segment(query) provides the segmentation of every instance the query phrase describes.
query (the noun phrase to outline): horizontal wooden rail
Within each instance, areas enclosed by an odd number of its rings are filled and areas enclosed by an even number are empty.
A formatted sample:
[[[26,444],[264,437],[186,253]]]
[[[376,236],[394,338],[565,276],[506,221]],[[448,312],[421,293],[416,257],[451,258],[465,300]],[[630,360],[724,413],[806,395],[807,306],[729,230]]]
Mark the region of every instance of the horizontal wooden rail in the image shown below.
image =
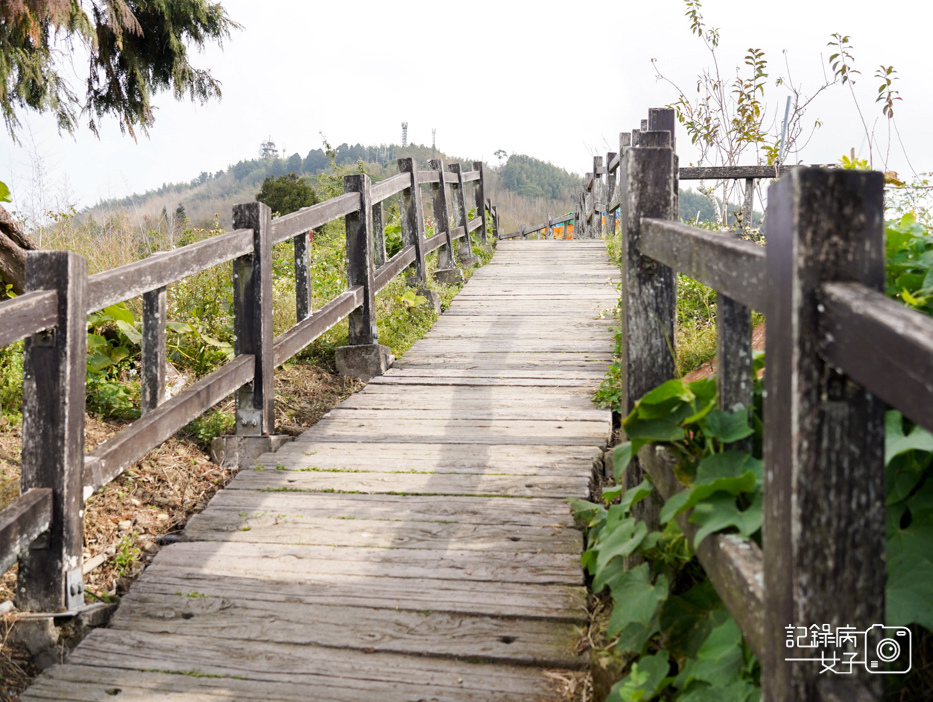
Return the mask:
[[[456,240],[461,238],[465,236],[464,226],[459,226],[451,229],[451,239]]]
[[[418,178],[419,184],[438,183],[440,182],[440,175],[438,171],[434,170],[428,170],[426,171],[418,171]]]
[[[712,533],[704,539],[695,551],[698,558],[727,608],[738,624],[746,640],[757,656],[762,656],[765,648],[764,619],[763,553],[755,542],[744,538]],[[673,472],[677,459],[661,447],[645,446],[638,454],[640,464],[649,474],[656,489],[665,500],[685,489]],[[689,522],[688,514],[681,514],[676,519],[686,538],[692,546],[699,527]]]
[[[715,167],[683,167],[679,168],[678,176],[680,180],[697,180],[710,179],[714,180],[731,179],[757,178],[761,179],[776,178],[789,170],[791,166],[719,166]]]
[[[31,335],[45,330],[57,324],[58,306],[57,291],[45,290],[25,294],[4,302],[0,306],[0,347],[8,345]]]
[[[470,182],[475,181],[480,179],[480,175],[479,171],[469,171],[463,173],[463,182]]]
[[[88,279],[87,308],[88,314],[168,285],[189,276],[252,252],[252,231],[245,229],[233,231],[135,262],[93,275]]]
[[[823,285],[820,296],[820,353],[830,364],[841,369],[864,387],[929,431],[933,431],[933,319],[910,309],[878,292],[856,283],[831,283]]]
[[[453,172],[447,171],[443,173],[444,181],[445,183],[450,184],[459,185],[460,180],[459,178],[459,174]]]
[[[202,378],[194,384],[135,422],[85,456],[84,473],[84,499],[122,473],[127,466],[143,457],[146,453],[211,407],[253,379],[255,360],[253,356],[245,354],[237,357],[219,369]]]
[[[415,246],[409,245],[397,253],[378,270],[374,273],[375,289],[377,293],[408,266],[415,261],[416,255]]]
[[[609,173],[615,172],[618,168],[620,164],[621,160],[621,154],[617,154],[608,164],[607,169]]]
[[[372,203],[376,204],[410,187],[411,187],[411,173],[400,173],[372,185]]]
[[[643,218],[641,225],[641,236],[638,244],[640,253],[661,262],[673,269],[683,273],[743,304],[756,310],[764,310],[768,296],[765,260],[765,248],[748,241],[736,239],[728,234],[704,230],[670,221]]]
[[[271,224],[271,238],[272,244],[276,244],[321,226],[336,219],[359,211],[361,204],[359,193],[349,192],[340,196],[274,219]]]
[[[479,217],[476,217],[468,222],[467,228],[470,233],[481,227],[483,223],[483,218]]]
[[[4,509],[0,513],[0,572],[4,572],[16,562],[19,553],[25,549],[43,532],[48,529],[52,516],[52,506],[53,490],[49,488],[32,488],[17,497]]]
[[[361,286],[355,286],[349,290],[339,295],[310,316],[301,321],[275,339],[273,349],[275,367],[280,365],[291,358],[309,344],[361,306],[363,298],[363,290]]]
[[[425,244],[425,256],[441,247],[447,242],[443,232],[439,232],[432,236],[427,238]]]

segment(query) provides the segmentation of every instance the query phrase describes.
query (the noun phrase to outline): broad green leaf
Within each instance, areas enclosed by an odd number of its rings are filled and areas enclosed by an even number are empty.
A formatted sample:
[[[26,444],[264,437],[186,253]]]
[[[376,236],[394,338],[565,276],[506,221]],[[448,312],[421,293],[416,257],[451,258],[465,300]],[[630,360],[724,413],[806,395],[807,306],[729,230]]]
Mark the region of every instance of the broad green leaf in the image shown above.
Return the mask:
[[[616,446],[613,451],[613,464],[614,476],[617,481],[621,481],[625,471],[631,461],[633,453],[633,447],[632,442],[628,441]]]
[[[578,524],[589,528],[595,525],[596,521],[605,521],[606,511],[602,506],[597,504],[577,498],[566,498],[566,501],[570,504],[574,520]]]
[[[142,334],[137,330],[133,324],[117,319],[116,324],[120,330],[132,343],[137,345],[141,344],[142,338]]]
[[[4,183],[0,181],[0,202],[11,202],[10,193],[8,186]]]
[[[128,350],[122,346],[118,346],[111,349],[109,355],[111,360],[113,364],[116,364],[128,357],[130,355]]]
[[[688,659],[674,683],[679,688],[686,689],[693,680],[698,680],[716,687],[725,687],[740,680],[743,657],[741,630],[731,617],[727,617],[724,622],[713,628],[708,637],[700,647],[696,658]]]
[[[621,577],[615,579],[611,586],[612,597],[615,604],[607,629],[608,636],[613,637],[629,624],[638,623],[647,627],[657,612],[660,605],[667,597],[669,590],[667,578],[662,575],[658,577],[657,582],[652,584],[649,563],[645,563],[629,571],[625,571]]]
[[[612,487],[602,489],[601,493],[601,497],[607,504],[618,498],[624,489],[624,485],[616,485]]]
[[[740,451],[731,450],[708,456],[701,461],[698,466],[696,480],[697,484],[705,483],[720,479],[738,477],[744,475],[747,471],[751,471],[760,483],[763,475],[763,466],[762,461]],[[749,492],[750,488],[743,491]]]
[[[676,698],[678,702],[760,702],[761,696],[761,689],[747,681],[741,680],[724,686],[711,686],[701,683],[695,683],[687,690]]]
[[[889,463],[893,457],[912,450],[933,451],[933,434],[919,426],[914,427],[906,436],[903,429],[903,418],[900,412],[896,410],[888,410],[885,415],[885,465]]]
[[[699,650],[714,628],[722,623],[728,616],[719,597],[710,581],[706,580],[695,585],[683,595],[670,597],[662,604],[659,616],[660,627],[665,634],[664,639],[666,650],[679,660],[696,657]]]
[[[653,636],[659,632],[657,617],[656,615],[647,626],[640,623],[632,623],[624,627],[618,634],[616,638],[616,650],[622,653],[638,653],[642,651],[647,641]]]
[[[87,365],[96,371],[100,371],[105,368],[110,367],[113,363],[110,357],[106,355],[97,353],[93,354],[89,353],[87,359]]]
[[[915,522],[905,529],[899,530],[887,541],[886,558],[887,579],[886,590],[886,624],[890,626],[905,626],[916,623],[928,629],[933,629],[933,551],[929,548],[933,540],[933,525]]]
[[[193,330],[190,324],[181,322],[169,321],[165,323],[167,329],[176,333],[183,334],[189,333]]]
[[[634,505],[640,502],[649,496],[653,490],[653,486],[649,479],[646,478],[638,485],[626,491],[620,501],[619,506],[628,513]]]
[[[721,531],[730,527],[735,527],[744,537],[749,537],[761,528],[763,515],[762,508],[762,495],[758,491],[752,504],[746,510],[740,510],[737,505],[735,496],[728,494],[720,494],[714,495],[695,505],[689,521],[702,527],[697,531],[694,540],[695,549],[709,534]]]
[[[614,529],[604,528],[600,535],[600,539],[597,545],[598,551],[596,566],[596,572],[593,584],[593,592],[599,592],[608,582],[608,578],[613,574],[606,569],[610,562],[618,558],[621,565],[621,559],[632,554],[648,533],[646,525],[642,522],[630,519],[620,522]]]
[[[88,333],[87,336],[88,354],[105,354],[109,349],[110,345],[108,340],[104,337],[98,334]]]
[[[734,412],[726,412],[719,409],[712,409],[700,422],[700,426],[706,437],[717,439],[725,443],[731,443],[747,437],[753,433],[753,429],[749,425],[749,412],[744,409]]]
[[[660,516],[661,522],[665,523],[677,515],[692,508],[700,502],[719,492],[726,492],[732,495],[753,492],[760,482],[762,473],[761,461],[739,451],[728,451],[718,454],[714,454],[703,459],[698,466],[696,481],[692,488],[672,496],[661,509]]]
[[[670,682],[668,675],[670,668],[668,653],[660,650],[657,654],[642,657],[632,665],[631,673],[614,685],[606,699],[606,702],[647,702],[664,689]]]
[[[115,321],[122,321],[132,325],[135,321],[133,314],[127,308],[125,304],[121,302],[103,309],[103,313]]]
[[[629,439],[646,439],[654,441],[679,441],[685,437],[684,429],[675,422],[668,418],[648,419],[641,419],[637,417],[624,421],[623,428]]]

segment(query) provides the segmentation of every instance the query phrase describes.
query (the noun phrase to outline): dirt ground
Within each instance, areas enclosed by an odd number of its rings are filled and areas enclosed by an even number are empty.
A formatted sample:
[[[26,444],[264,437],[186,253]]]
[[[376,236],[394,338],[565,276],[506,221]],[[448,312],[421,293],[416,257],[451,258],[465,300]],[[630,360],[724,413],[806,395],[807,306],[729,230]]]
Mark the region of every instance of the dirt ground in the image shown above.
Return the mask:
[[[211,462],[207,442],[183,431],[146,455],[115,480],[89,498],[86,504],[84,558],[87,603],[117,601],[171,535],[182,531],[190,516],[204,509],[213,494],[231,480],[234,472]],[[313,364],[298,362],[276,370],[276,432],[295,436],[313,424],[349,394],[363,387],[357,379],[338,377]],[[15,608],[3,611],[0,626],[0,702],[14,702],[39,671],[28,652],[12,642],[18,614]],[[20,426],[0,426],[0,509],[19,493]],[[92,450],[129,424],[86,417],[86,450]],[[17,574],[15,567],[0,578],[0,602],[13,601]],[[215,409],[232,414],[233,401],[230,397]]]

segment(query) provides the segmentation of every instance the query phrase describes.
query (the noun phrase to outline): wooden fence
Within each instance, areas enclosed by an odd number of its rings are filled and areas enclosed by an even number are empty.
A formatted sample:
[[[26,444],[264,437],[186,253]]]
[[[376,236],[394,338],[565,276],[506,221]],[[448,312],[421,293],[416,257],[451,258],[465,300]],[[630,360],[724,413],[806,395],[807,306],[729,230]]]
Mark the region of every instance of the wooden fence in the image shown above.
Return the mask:
[[[82,576],[83,504],[89,496],[200,414],[236,391],[236,433],[241,436],[267,437],[273,433],[274,370],[341,320],[349,318],[349,347],[370,347],[378,344],[373,296],[401,272],[410,270],[408,284],[422,287],[426,281],[425,256],[438,251],[438,274],[457,273],[457,263],[472,262],[472,232],[487,246],[485,214],[497,215],[485,199],[483,164],[475,161],[471,171],[432,160],[430,170],[418,170],[413,158],[398,159],[398,174],[373,185],[365,173],[345,176],[345,194],[273,220],[266,205],[254,202],[234,207],[234,231],[88,277],[86,259],[67,251],[30,252],[27,261],[27,293],[0,305],[0,347],[25,338],[21,495],[0,514],[0,572],[19,560],[17,600],[20,610],[75,613],[85,604]],[[87,316],[106,307],[142,295],[142,417],[90,453],[84,451]],[[165,402],[166,286],[203,270],[233,261],[235,359]],[[318,310],[312,311],[309,272],[310,231],[343,216],[347,228],[347,290]],[[272,332],[272,245],[291,240],[294,244],[297,324],[275,339]],[[382,202],[399,193],[403,249],[386,261]],[[435,234],[426,238],[421,186],[431,187]]]
[[[580,205],[581,228],[593,227],[601,175],[606,175],[607,221],[621,208],[622,298],[621,302],[623,414],[647,391],[674,377],[676,271],[717,290],[718,383],[720,407],[752,406],[753,382],[750,308],[763,312],[767,321],[764,427],[764,500],[763,549],[752,541],[721,534],[705,538],[696,554],[762,665],[762,687],[766,700],[881,700],[882,677],[859,667],[855,675],[822,674],[818,663],[788,662],[792,658],[812,658],[815,650],[788,643],[788,626],[850,626],[861,633],[885,622],[885,523],[884,404],[933,432],[933,320],[884,296],[883,173],[809,167],[789,168],[768,188],[766,246],[677,223],[678,178],[775,178],[774,167],[726,170],[677,169],[673,110],[651,110],[647,125],[620,138],[620,155],[608,154],[605,173],[595,167]],[[646,471],[664,500],[683,488],[674,476],[670,454],[648,445],[627,470],[627,485],[639,484]],[[642,508],[641,518],[654,521],[660,501],[656,497]],[[697,529],[682,515],[679,524],[691,541]],[[880,640],[877,626],[863,641],[866,651]]]

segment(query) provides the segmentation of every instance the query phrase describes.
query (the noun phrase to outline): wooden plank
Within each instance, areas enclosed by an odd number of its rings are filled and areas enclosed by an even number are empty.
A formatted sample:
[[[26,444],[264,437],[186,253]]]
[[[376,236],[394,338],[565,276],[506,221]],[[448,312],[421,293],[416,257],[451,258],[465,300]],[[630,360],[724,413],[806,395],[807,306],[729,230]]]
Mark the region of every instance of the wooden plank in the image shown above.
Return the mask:
[[[140,670],[155,670],[187,673],[193,669],[205,675],[246,676],[262,681],[300,684],[304,690],[302,700],[307,700],[308,691],[316,689],[319,680],[335,682],[351,690],[362,685],[370,701],[384,690],[388,696],[398,695],[398,685],[408,685],[407,691],[416,693],[416,697],[387,697],[387,699],[422,699],[426,693],[439,699],[459,700],[471,690],[490,695],[500,692],[513,695],[497,698],[515,700],[517,695],[547,691],[540,671],[493,664],[473,665],[467,662],[429,657],[416,657],[376,652],[370,653],[345,649],[284,644],[259,644],[232,639],[224,641],[212,638],[149,634],[102,629],[94,631],[69,659],[74,664],[91,666],[106,661]]]
[[[20,553],[30,546],[40,534],[48,529],[52,518],[53,490],[49,488],[31,488],[16,498],[0,512],[0,573],[5,572],[15,563]]]
[[[542,406],[540,400],[528,401],[518,408],[513,404],[505,406],[494,406],[487,400],[468,400],[458,402],[448,418],[457,420],[468,419],[480,420],[491,419],[511,419],[565,421],[577,420],[598,421],[610,421],[610,410],[593,407],[561,408]],[[385,395],[377,396],[376,400],[359,402],[351,407],[342,406],[329,412],[325,417],[336,419],[375,419],[381,417],[388,417],[426,421],[434,421],[441,420],[441,412],[450,407],[450,403],[435,403],[434,409],[427,409],[420,403],[414,404],[407,394],[401,395],[387,402]]]
[[[163,287],[196,273],[232,260],[251,251],[253,234],[250,229],[239,229],[167,252],[157,257],[151,257],[90,276],[88,280],[88,290],[86,312],[90,314],[122,301],[140,296],[146,292]]]
[[[389,177],[372,185],[372,201],[374,205],[381,202],[386,199],[411,187],[412,183],[411,173],[401,171],[397,174]]]
[[[359,576],[291,573],[278,573],[275,587],[257,588],[255,578],[234,577],[216,568],[185,568],[153,564],[146,570],[146,575],[134,584],[134,593],[168,595],[182,593],[189,596],[206,595],[217,597],[235,596],[246,599],[258,599],[297,606],[306,603],[336,607],[361,607],[414,610],[508,617],[531,617],[537,619],[557,619],[570,622],[587,621],[586,588],[579,586],[517,583],[499,583],[492,589],[488,583],[433,579],[387,578],[372,573]]]
[[[199,542],[171,544],[161,551],[154,562],[171,563],[185,567],[224,567],[230,576],[260,578],[276,582],[284,573],[363,575],[377,573],[382,577],[455,579],[471,581],[582,585],[583,577],[578,559],[569,559],[561,555],[525,553],[476,552],[451,548],[442,553],[421,549],[377,549],[279,544],[254,544]]]
[[[933,320],[900,304],[871,289],[856,283],[832,283],[823,286],[820,300],[823,310],[820,314],[820,352],[829,363],[839,368],[915,422],[933,432]]]
[[[363,296],[363,286],[354,286],[331,301],[319,310],[306,318],[275,339],[273,346],[273,361],[276,366],[280,365],[291,358],[339,322],[348,317],[351,311],[357,308],[362,304]]]
[[[474,524],[411,522],[389,525],[377,520],[348,520],[328,519],[307,512],[296,514],[278,511],[270,509],[249,512],[211,509],[193,516],[185,530],[186,539],[200,541],[237,541],[253,543],[291,543],[321,546],[340,546],[382,548],[403,548],[445,550],[454,542],[461,550],[563,553],[572,558],[578,557],[583,546],[581,533],[575,530],[559,530],[550,525],[534,527],[518,526],[505,527],[495,524]]]
[[[589,386],[594,393],[599,384],[594,380],[587,381],[562,379],[496,378],[454,378],[381,376],[377,384],[398,385],[436,385],[488,387],[504,387],[508,386],[523,387],[531,386],[556,387],[566,387]],[[530,343],[525,345],[531,347]]]
[[[388,377],[435,378],[498,378],[509,379],[513,378],[542,379],[556,378],[589,380],[595,378],[602,380],[605,374],[604,369],[596,368],[588,370],[570,370],[563,367],[530,370],[520,369],[513,370],[503,369],[499,370],[473,369],[468,370],[447,368],[426,370],[415,368],[400,368],[392,369],[383,375]]]
[[[417,253],[414,245],[409,245],[397,253],[376,272],[374,279],[375,291],[377,293],[416,260]]]
[[[754,178],[769,179],[774,179],[787,172],[792,166],[718,166],[714,167],[681,167],[678,174],[679,180],[713,180]]]
[[[674,222],[643,219],[639,251],[715,289],[747,306],[760,311],[765,309],[768,293],[764,248],[751,242],[737,239],[728,234],[703,230]]]
[[[292,461],[284,458],[276,465],[285,466],[285,470],[269,467],[262,470],[250,469],[242,471],[235,482],[230,484],[228,489],[255,490],[270,492],[280,491],[336,493],[442,495],[491,495],[511,497],[535,497],[561,499],[571,496],[586,497],[589,489],[589,476],[585,474],[577,477],[440,473],[395,473],[365,472],[361,469],[321,470],[309,460]],[[338,431],[326,436],[329,441],[339,440],[343,435]]]
[[[279,243],[304,232],[318,228],[329,222],[358,211],[361,207],[361,200],[359,194],[355,192],[348,192],[344,194],[317,204],[274,219],[271,225],[271,239],[273,244]]]
[[[58,307],[57,292],[53,290],[37,290],[0,303],[0,347],[6,346],[31,335],[52,327],[56,324]]]
[[[85,499],[97,489],[105,485],[122,472],[125,467],[138,460],[150,450],[179,430],[183,426],[251,380],[253,376],[254,364],[251,356],[240,356],[205,377],[133,423],[86,455],[84,459],[83,480]]]
[[[395,523],[408,522],[517,525],[522,526],[547,526],[556,530],[574,527],[569,506],[556,500],[531,500],[502,497],[389,495],[297,493],[261,493],[237,490],[224,490],[217,493],[210,507],[248,512],[252,510],[279,510],[275,513],[313,513],[323,518],[376,520]],[[315,463],[321,464],[322,455],[316,455]]]
[[[222,598],[130,593],[125,597],[109,625],[111,629],[185,636],[243,639],[253,642],[321,646],[417,655],[430,650],[434,656],[566,668],[582,667],[585,660],[573,651],[574,624],[562,621],[505,618],[436,612],[355,607],[351,613],[341,608],[304,603],[299,608],[291,604],[231,596]]]

